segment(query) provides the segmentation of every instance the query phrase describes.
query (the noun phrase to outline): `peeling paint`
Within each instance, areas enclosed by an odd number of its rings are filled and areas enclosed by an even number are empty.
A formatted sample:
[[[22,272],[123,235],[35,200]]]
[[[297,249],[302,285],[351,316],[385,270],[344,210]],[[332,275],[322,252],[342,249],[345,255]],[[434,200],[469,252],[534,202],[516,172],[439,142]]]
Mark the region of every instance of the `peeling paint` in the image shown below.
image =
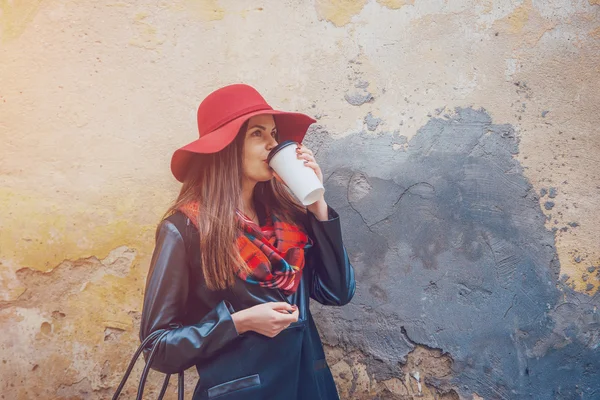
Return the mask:
[[[47,199],[39,199],[30,194],[0,189],[0,207],[5,210],[10,210],[10,214],[3,218],[4,227],[13,226],[18,228],[0,236],[1,262],[6,266],[22,266],[41,271],[48,271],[67,259],[85,258],[90,256],[105,257],[114,249],[126,244],[131,247],[139,249],[147,249],[151,248],[155,225],[139,226],[121,214],[121,219],[114,219],[114,210],[108,212],[96,207],[93,212],[73,206],[67,213],[60,212],[60,206]]]
[[[382,122],[383,121],[379,118],[375,117],[369,112],[365,118],[364,121],[369,131],[375,131],[377,128]]]
[[[377,0],[378,3],[388,8],[393,9],[399,9],[406,5],[413,5],[415,1],[416,0]]]
[[[506,18],[510,26],[510,32],[513,33],[518,34],[522,33],[523,29],[529,18],[529,15],[533,8],[531,0],[527,0],[521,5],[516,8],[513,13]]]
[[[350,104],[354,106],[360,106],[366,103],[372,102],[374,99],[373,95],[369,92],[365,90],[361,92],[356,91],[351,93],[347,93],[344,97],[346,101]]]
[[[315,306],[315,316],[326,342],[334,346],[340,343],[365,353],[367,369],[372,369],[376,380],[387,380],[397,363],[402,363],[416,345],[424,345],[452,355],[452,372],[446,378],[436,380],[437,389],[444,383],[464,397],[475,391],[483,398],[521,398],[534,394],[540,398],[550,398],[560,384],[561,394],[573,394],[580,390],[588,395],[598,390],[598,372],[582,374],[583,367],[600,372],[600,338],[597,334],[600,317],[594,310],[600,306],[600,297],[579,293],[562,284],[553,232],[549,230],[537,196],[515,157],[519,152],[519,140],[512,126],[492,124],[490,116],[484,110],[458,109],[453,117],[433,118],[408,142],[407,152],[394,152],[391,145],[395,139],[390,134],[376,136],[361,132],[322,145],[319,155],[325,170],[333,171],[326,184],[330,204],[340,213],[344,225],[353,227],[343,233],[360,285],[353,303],[341,310]],[[422,373],[418,368],[409,368],[411,376],[407,383],[417,394]],[[364,159],[350,158],[341,156],[359,147]],[[567,369],[560,360],[571,359]],[[549,367],[558,362],[564,369]]]
[[[98,395],[110,392],[129,358],[123,358],[123,343],[128,343],[132,347],[136,346],[135,316],[140,308],[141,286],[145,273],[135,267],[136,251],[123,247],[115,249],[103,260],[92,258],[64,262],[48,273],[25,268],[17,271],[18,280],[27,290],[15,301],[0,302],[0,320],[5,328],[5,334],[0,340],[0,348],[13,348],[21,351],[11,354],[11,364],[0,364],[0,376],[15,383],[19,378],[19,371],[32,370],[32,378],[37,374],[45,374],[46,386],[61,392],[68,390],[82,397],[84,388],[78,383],[87,378],[86,390],[88,395]],[[26,385],[15,398],[47,397],[44,386]],[[104,377],[96,370],[98,364],[89,362],[93,353],[94,357],[117,361]],[[119,343],[107,339],[107,335],[120,338]]]
[[[506,33],[513,35],[518,36],[520,44],[529,46],[533,46],[539,41],[543,34],[551,30],[556,26],[556,22],[549,21],[540,14],[534,7],[531,0],[525,0],[521,5],[516,7],[512,13],[505,18],[499,20],[494,23],[494,29]]]
[[[225,16],[225,9],[219,6],[218,0],[180,0],[180,2],[174,4],[176,8],[184,10],[195,17],[205,21],[217,21],[222,20]]]
[[[375,362],[366,354],[355,351],[344,351],[336,347],[332,347],[325,345],[325,352],[342,399],[371,400],[375,398],[390,399],[412,399],[416,398],[426,400],[460,400],[455,390],[449,385],[439,383],[451,377],[452,359],[438,350],[417,345],[407,356],[406,362],[398,366],[397,370],[392,373],[398,377],[378,379],[370,370]],[[444,388],[438,388],[431,384],[433,382]]]
[[[483,12],[484,14],[488,14],[492,12],[493,10],[494,4],[493,0],[484,0],[483,3],[484,7]]]
[[[147,13],[138,13],[134,18],[133,24],[137,29],[137,35],[129,41],[130,45],[147,49],[152,50],[156,49],[165,42],[165,38],[162,36],[157,34],[157,29],[145,20],[149,17]]]
[[[35,17],[43,0],[16,0],[12,1],[8,0],[0,0],[0,37],[3,42],[16,38],[23,33],[27,26]]]
[[[600,289],[600,276],[588,276],[588,267],[596,265],[600,265],[600,251],[594,246],[590,246],[586,250],[585,242],[578,238],[578,233],[580,225],[578,222],[566,222],[562,216],[564,210],[556,204],[563,203],[563,196],[559,194],[559,189],[555,187],[541,188],[539,201],[542,208],[546,215],[546,227],[555,233],[557,241],[557,250],[558,256],[561,261],[561,275],[565,277],[564,283],[574,290],[584,293],[596,294]]]
[[[366,3],[366,0],[315,0],[315,7],[319,18],[333,23],[336,26],[340,27],[346,25],[351,21],[352,17],[360,13]]]

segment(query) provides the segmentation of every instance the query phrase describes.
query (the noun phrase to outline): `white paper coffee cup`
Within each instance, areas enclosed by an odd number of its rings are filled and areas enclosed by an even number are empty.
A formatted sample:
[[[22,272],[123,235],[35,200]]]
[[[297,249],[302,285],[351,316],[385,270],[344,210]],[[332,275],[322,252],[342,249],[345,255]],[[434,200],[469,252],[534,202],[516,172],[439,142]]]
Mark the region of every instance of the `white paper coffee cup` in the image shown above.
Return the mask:
[[[271,168],[277,173],[292,192],[305,207],[314,203],[321,197],[325,190],[313,169],[304,164],[304,160],[297,157],[296,149],[299,143],[291,141],[285,141],[276,146],[270,153],[267,160]]]

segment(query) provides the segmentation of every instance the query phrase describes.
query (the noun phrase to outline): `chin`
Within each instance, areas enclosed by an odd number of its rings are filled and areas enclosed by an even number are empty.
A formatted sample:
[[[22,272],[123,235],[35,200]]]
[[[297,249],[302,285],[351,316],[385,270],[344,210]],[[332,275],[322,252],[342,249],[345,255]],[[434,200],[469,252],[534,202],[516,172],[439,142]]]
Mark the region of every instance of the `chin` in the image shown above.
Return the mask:
[[[274,177],[274,176],[272,173],[268,175],[264,177],[265,178],[260,181],[264,182],[267,182],[273,179]]]
[[[274,174],[272,170],[269,167],[266,172],[263,176],[263,180],[261,181],[268,181],[274,178]]]
[[[267,182],[274,178],[274,176],[271,172],[271,174],[264,174],[256,175],[249,178],[257,182]]]

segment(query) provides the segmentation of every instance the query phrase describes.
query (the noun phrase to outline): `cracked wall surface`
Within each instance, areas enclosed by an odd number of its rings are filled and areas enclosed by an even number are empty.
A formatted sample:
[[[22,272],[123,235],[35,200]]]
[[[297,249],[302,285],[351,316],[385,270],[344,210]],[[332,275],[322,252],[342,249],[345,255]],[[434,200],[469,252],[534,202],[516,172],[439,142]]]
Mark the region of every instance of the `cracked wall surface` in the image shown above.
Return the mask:
[[[354,302],[341,309],[318,308],[321,331],[327,343],[361,351],[374,359],[366,365],[370,377],[382,382],[397,374],[417,345],[440,350],[451,359],[451,373],[436,379],[434,387],[447,388],[466,398],[474,392],[484,398],[508,399],[574,397],[592,398],[599,389],[600,353],[599,317],[600,295],[590,296],[575,291],[561,279],[553,232],[545,227],[546,218],[539,205],[540,197],[525,176],[516,156],[519,140],[513,127],[507,124],[495,124],[483,109],[459,108],[429,121],[403,148],[394,150],[395,136],[384,133],[374,137],[361,133],[330,141],[320,139],[316,147],[322,163],[330,172],[326,185],[331,205],[339,212],[346,227],[345,242],[350,250],[357,274],[358,288]],[[378,163],[369,163],[363,158],[345,158],[355,148],[365,155],[377,153]],[[408,375],[423,373],[420,367]]]
[[[196,137],[195,108],[206,93],[228,83],[245,82],[256,86],[275,107],[308,113],[318,119],[307,138],[324,169],[328,201],[340,212],[347,246],[359,278],[356,299],[343,309],[314,308],[340,394],[346,399],[450,399],[593,398],[600,393],[598,372],[600,257],[600,184],[597,171],[600,156],[600,2],[555,0],[359,0],[269,1],[199,0],[102,2],[54,0],[0,1],[0,328],[0,395],[7,399],[108,399],[135,347],[144,281],[152,248],[156,223],[179,189],[168,169],[171,151]],[[159,375],[152,376],[149,392],[156,392]],[[195,373],[188,373],[187,384],[191,392]]]

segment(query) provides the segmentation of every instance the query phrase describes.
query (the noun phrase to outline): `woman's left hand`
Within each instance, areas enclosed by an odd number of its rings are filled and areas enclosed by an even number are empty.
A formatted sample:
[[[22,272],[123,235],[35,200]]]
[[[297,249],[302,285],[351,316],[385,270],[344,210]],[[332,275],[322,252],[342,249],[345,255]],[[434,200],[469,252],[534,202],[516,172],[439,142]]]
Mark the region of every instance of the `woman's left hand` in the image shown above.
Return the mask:
[[[301,144],[299,144],[296,151],[298,158],[304,160],[305,165],[313,169],[321,183],[323,183],[323,173],[314,156],[313,152],[305,146]],[[307,206],[307,210],[314,214],[318,220],[324,221],[328,219],[328,206],[322,194],[321,198],[311,205]],[[275,178],[282,182],[282,179],[275,173]]]
[[[315,172],[322,184],[323,182],[323,174],[321,169],[314,156],[313,152],[305,146],[301,144],[299,144],[296,151],[299,159],[303,159],[306,166],[312,168]]]

